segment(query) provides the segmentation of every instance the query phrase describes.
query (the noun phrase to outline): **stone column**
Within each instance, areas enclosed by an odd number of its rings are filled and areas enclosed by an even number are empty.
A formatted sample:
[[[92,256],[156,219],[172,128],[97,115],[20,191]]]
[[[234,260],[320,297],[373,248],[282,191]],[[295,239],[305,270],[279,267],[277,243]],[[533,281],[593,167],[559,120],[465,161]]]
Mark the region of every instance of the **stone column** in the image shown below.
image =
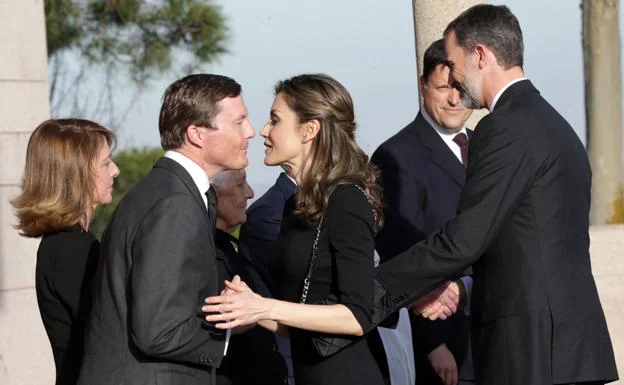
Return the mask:
[[[9,200],[17,194],[24,163],[26,146],[31,132],[38,124],[49,116],[48,85],[46,44],[43,0],[1,0],[0,5],[0,50],[0,146],[0,384],[7,385],[40,384],[54,384],[55,375],[54,364],[48,340],[39,315],[34,288],[34,272],[38,241],[20,237],[14,228],[15,218]]]
[[[424,52],[429,45],[442,37],[442,33],[448,24],[461,13],[472,6],[478,4],[487,3],[487,1],[471,0],[412,0],[413,6],[415,33],[418,79],[421,75]],[[467,123],[468,127],[474,128],[480,118],[486,114],[488,110],[484,109],[473,112]]]
[[[582,0],[583,20],[583,41],[585,72],[585,97],[587,132],[587,146],[593,174],[592,187],[592,197],[590,219],[590,224],[624,223],[624,214],[622,184],[622,117],[621,66],[619,20],[619,0]]]

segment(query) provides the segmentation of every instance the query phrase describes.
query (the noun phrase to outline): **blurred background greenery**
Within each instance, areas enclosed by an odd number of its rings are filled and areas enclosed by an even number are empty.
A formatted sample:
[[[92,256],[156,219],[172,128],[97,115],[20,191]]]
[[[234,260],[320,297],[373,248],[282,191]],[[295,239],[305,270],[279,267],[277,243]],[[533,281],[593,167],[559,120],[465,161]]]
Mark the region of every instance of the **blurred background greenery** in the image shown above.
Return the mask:
[[[119,168],[120,172],[119,176],[114,180],[113,193],[113,198],[111,204],[98,206],[93,221],[90,226],[89,230],[99,239],[118,203],[129,190],[150,171],[153,165],[165,152],[159,148],[145,148],[132,148],[120,151],[113,155],[113,159]]]

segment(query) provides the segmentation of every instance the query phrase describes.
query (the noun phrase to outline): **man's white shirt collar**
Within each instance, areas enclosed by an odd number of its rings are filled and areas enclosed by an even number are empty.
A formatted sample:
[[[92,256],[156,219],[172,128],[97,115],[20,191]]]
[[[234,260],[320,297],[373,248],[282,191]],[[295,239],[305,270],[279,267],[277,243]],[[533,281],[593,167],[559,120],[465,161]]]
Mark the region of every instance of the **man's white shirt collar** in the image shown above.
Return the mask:
[[[197,187],[204,202],[207,208],[207,198],[205,194],[208,190],[210,186],[209,178],[205,171],[195,162],[186,156],[174,150],[169,150],[165,152],[164,156],[180,164],[189,174]]]
[[[453,141],[454,137],[460,133],[464,133],[468,139],[467,130],[465,126],[459,131],[455,133],[451,133],[445,130],[433,120],[423,105],[420,111],[424,119],[431,125],[447,146],[453,153],[462,164],[461,151],[459,145]]]
[[[290,179],[295,185],[296,187],[297,185],[297,183],[295,179],[290,176],[286,171],[285,174],[289,180]]]
[[[496,104],[503,93],[506,90],[511,86],[516,83],[524,80],[528,80],[528,78],[524,77],[516,79],[515,79],[506,84],[502,89],[498,91],[496,95],[494,97],[489,107],[489,111],[492,112]]]

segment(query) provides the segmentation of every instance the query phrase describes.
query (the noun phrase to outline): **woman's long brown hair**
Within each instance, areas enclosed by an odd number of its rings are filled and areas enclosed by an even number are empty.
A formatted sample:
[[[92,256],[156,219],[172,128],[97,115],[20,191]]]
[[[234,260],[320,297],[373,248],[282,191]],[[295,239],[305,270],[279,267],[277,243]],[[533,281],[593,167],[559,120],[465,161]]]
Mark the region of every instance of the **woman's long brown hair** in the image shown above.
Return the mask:
[[[368,157],[355,141],[356,126],[352,99],[349,93],[338,81],[324,74],[304,74],[279,82],[275,88],[275,94],[283,95],[288,105],[297,115],[300,123],[316,120],[320,123],[320,129],[313,141],[310,156],[306,161],[296,197],[298,205],[295,212],[308,226],[313,226],[320,219],[327,209],[329,198],[337,186],[345,184],[356,184],[364,189],[372,206],[376,230],[380,229],[383,223],[383,219],[381,189],[378,184],[378,170],[368,162]]]

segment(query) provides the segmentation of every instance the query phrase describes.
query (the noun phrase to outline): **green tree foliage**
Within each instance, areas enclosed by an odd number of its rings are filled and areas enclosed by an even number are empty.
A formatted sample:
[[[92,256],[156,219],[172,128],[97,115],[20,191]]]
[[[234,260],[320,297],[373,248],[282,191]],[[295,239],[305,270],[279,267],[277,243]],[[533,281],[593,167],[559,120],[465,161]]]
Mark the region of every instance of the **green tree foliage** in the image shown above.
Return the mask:
[[[120,170],[120,175],[114,180],[113,195],[113,199],[111,204],[98,207],[93,221],[90,226],[90,231],[99,238],[104,230],[113,212],[124,195],[139,181],[150,171],[153,165],[163,154],[163,150],[159,148],[134,148],[121,151],[115,154],[113,158]]]
[[[84,112],[84,95],[80,95],[79,88],[85,80],[102,77],[101,87],[103,91],[98,95],[88,94],[92,104],[113,103],[115,96],[111,90],[128,89],[128,80],[119,78],[123,74],[138,89],[142,88],[146,81],[171,70],[184,74],[196,71],[203,66],[212,63],[221,55],[227,52],[228,29],[221,9],[210,0],[44,0],[47,37],[48,55],[50,63],[50,98],[54,115],[60,108],[66,114],[69,106],[74,106],[69,113],[97,118],[96,114]],[[98,108],[104,115],[112,113],[112,107]],[[111,79],[117,80],[123,87],[115,87]],[[80,62],[79,68],[71,67],[76,61]],[[76,100],[70,100],[72,94]]]
[[[210,63],[226,51],[227,28],[219,7],[206,0],[45,0],[45,12],[47,31],[48,56],[51,57],[65,50],[76,49],[91,63],[125,65],[133,78],[140,81],[154,71],[161,72],[171,68],[173,48],[184,50],[189,64],[194,63]]]

